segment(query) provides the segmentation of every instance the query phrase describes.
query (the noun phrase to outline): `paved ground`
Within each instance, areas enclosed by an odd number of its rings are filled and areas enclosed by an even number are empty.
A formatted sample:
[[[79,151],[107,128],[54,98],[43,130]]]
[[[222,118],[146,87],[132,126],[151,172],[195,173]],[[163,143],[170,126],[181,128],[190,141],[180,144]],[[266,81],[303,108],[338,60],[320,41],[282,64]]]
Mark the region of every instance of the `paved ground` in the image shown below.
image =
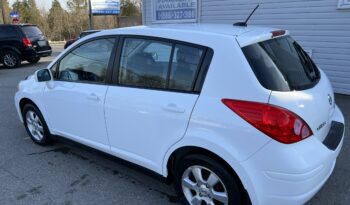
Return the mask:
[[[49,147],[41,147],[33,144],[27,135],[15,112],[15,108],[13,104],[13,98],[18,81],[23,79],[27,75],[38,69],[46,66],[54,58],[46,58],[34,66],[26,64],[17,69],[7,70],[0,66],[0,198],[0,205],[15,204],[30,204],[34,205],[51,204],[80,204],[84,205],[95,204],[122,204],[139,205],[143,204],[160,205],[166,205],[177,204],[177,199],[171,187],[145,174],[138,169],[131,168],[115,158],[107,157],[100,153],[76,144],[59,142]],[[334,172],[324,188],[306,205],[350,205],[350,147],[349,133]],[[350,97],[338,95],[336,100],[346,115],[346,121],[350,123]],[[54,46],[54,57],[61,50],[61,46]],[[350,134],[350,125],[346,129]]]

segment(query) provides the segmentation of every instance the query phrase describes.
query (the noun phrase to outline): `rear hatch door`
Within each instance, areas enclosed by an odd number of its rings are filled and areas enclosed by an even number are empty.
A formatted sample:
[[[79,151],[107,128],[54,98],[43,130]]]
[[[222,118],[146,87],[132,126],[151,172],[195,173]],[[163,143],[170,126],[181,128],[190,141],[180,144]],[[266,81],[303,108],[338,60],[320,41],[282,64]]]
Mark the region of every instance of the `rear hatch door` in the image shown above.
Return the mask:
[[[318,138],[321,141],[323,141],[327,135],[330,129],[332,121],[331,122],[332,117],[335,107],[333,90],[327,78],[322,71],[321,78],[318,84],[314,87],[306,90],[300,91],[285,92],[273,91],[271,95],[269,103],[283,107],[292,111],[298,115],[309,125],[313,132],[314,136]]]
[[[34,49],[39,52],[42,51],[46,51],[51,50],[49,43],[44,35],[41,31],[37,26],[32,26],[27,25],[29,26],[22,26],[22,29],[26,37],[30,40],[32,44]]]
[[[301,117],[309,126],[312,130],[314,136],[323,141],[327,135],[331,125],[331,121],[335,106],[333,89],[325,73],[318,69],[313,61],[297,42],[287,35],[283,35],[276,37],[266,34],[263,41],[258,41],[259,38],[255,39],[259,42],[248,43],[245,40],[246,45],[242,47],[242,50],[261,85],[267,89],[272,90],[269,103],[275,105],[288,109]]]

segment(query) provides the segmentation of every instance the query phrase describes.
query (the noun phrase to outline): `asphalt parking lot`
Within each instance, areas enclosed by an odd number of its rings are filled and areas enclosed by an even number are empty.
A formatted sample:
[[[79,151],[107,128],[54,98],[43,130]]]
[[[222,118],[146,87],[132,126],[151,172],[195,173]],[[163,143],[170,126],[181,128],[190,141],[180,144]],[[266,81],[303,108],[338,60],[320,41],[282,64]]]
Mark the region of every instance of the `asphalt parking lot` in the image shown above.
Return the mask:
[[[0,205],[15,204],[29,204],[33,205],[52,204],[122,204],[139,205],[143,204],[158,205],[179,204],[172,187],[146,174],[142,170],[131,167],[119,160],[105,155],[74,143],[68,143],[59,141],[48,147],[41,147],[31,142],[16,114],[13,99],[17,83],[36,70],[44,67],[57,56],[62,49],[62,45],[54,45],[53,57],[45,58],[35,65],[24,63],[20,68],[9,70],[0,66]],[[322,189],[307,205],[350,205],[350,143],[349,134],[347,134],[344,145],[333,174]],[[336,100],[344,113],[347,123],[350,122],[350,96],[337,95]],[[350,134],[350,127],[348,123],[345,131]]]

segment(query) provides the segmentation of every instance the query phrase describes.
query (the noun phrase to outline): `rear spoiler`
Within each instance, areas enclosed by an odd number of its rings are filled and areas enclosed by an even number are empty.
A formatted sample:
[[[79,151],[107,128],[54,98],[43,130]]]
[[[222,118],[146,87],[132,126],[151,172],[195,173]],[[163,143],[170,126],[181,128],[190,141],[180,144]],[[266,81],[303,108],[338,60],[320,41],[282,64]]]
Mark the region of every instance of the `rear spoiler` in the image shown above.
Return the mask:
[[[275,38],[288,35],[290,34],[289,31],[285,30],[272,30],[266,31],[256,30],[252,30],[250,31],[249,31],[240,35],[236,38],[238,43],[239,43],[240,47],[243,47],[260,42]]]

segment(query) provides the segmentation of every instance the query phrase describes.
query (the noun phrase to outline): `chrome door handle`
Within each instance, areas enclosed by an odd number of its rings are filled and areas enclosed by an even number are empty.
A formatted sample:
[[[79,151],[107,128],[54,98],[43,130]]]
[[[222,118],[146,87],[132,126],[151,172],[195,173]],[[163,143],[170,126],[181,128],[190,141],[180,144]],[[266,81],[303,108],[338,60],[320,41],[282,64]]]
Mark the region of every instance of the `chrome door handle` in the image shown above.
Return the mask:
[[[164,106],[163,105],[163,110],[176,113],[184,113],[185,111],[185,109],[180,107],[173,103],[170,103],[168,104]]]
[[[87,99],[95,101],[99,101],[99,97],[94,93],[92,93],[88,95],[87,98]]]

